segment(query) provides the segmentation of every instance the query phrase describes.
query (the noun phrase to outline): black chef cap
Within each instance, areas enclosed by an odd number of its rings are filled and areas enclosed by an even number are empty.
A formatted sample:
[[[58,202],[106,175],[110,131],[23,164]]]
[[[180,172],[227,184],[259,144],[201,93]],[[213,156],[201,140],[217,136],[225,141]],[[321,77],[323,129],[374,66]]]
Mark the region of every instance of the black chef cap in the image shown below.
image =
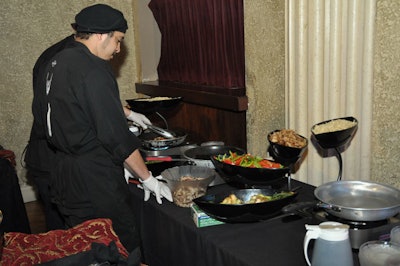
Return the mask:
[[[124,17],[122,12],[107,5],[103,4],[97,4],[92,6],[87,7],[80,11],[75,17],[75,23],[71,24],[74,29],[78,32],[99,33],[106,33],[114,31],[119,31],[125,33],[128,27],[126,19]]]

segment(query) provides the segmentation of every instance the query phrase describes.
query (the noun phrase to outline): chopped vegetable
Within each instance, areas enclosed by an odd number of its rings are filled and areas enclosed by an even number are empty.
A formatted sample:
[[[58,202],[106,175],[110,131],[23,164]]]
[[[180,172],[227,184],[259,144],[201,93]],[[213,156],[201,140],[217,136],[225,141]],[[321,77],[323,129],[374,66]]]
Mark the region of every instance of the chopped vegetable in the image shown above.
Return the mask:
[[[220,155],[213,157],[218,161],[233,165],[244,167],[257,168],[268,168],[272,169],[283,168],[284,166],[276,162],[256,156],[253,156],[249,154],[243,154],[239,155],[235,152],[229,151],[229,155],[227,154]]]
[[[294,192],[290,191],[289,192],[285,192],[275,193],[272,195],[256,194],[252,196],[251,196],[250,200],[246,201],[242,201],[241,199],[237,198],[235,194],[231,194],[222,201],[221,204],[229,204],[234,205],[249,204],[260,203],[277,200],[285,198],[290,196],[294,194]]]

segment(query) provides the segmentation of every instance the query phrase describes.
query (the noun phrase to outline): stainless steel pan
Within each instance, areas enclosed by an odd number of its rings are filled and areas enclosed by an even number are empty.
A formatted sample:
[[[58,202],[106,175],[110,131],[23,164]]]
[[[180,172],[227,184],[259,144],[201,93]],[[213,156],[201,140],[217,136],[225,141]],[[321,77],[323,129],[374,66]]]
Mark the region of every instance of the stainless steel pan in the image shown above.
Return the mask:
[[[315,197],[320,201],[317,207],[322,207],[330,214],[340,218],[355,221],[377,221],[389,218],[397,215],[400,211],[400,190],[390,186],[372,182],[362,181],[334,181],[322,185],[316,188],[314,192]]]
[[[186,140],[187,134],[178,130],[174,131],[173,132],[174,137],[172,138],[167,138],[163,139],[157,134],[153,132],[147,130],[138,136],[141,140],[144,147],[151,149],[164,149],[177,146],[181,144]]]

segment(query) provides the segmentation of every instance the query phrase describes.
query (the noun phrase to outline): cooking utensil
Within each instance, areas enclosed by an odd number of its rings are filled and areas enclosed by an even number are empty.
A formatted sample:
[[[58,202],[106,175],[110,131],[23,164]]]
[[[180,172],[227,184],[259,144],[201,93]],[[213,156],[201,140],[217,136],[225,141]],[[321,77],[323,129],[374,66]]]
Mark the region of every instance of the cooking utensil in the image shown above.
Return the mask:
[[[170,147],[174,147],[179,145],[182,144],[185,140],[187,136],[187,134],[179,130],[174,130],[174,133],[175,137],[171,138],[164,139],[160,139],[158,134],[155,133],[148,130],[147,130],[143,132],[138,136],[142,141],[142,143],[145,148],[153,149],[157,150],[158,149],[166,149]]]
[[[400,212],[400,191],[393,187],[373,182],[359,181],[338,181],[334,182],[330,182],[316,188],[314,195],[322,202],[327,204],[326,211],[331,214],[345,219],[357,221],[376,221],[386,219],[392,217]]]
[[[166,138],[173,138],[175,137],[173,132],[167,130],[153,125],[147,125],[149,130],[151,130],[153,132]]]
[[[215,157],[211,157],[211,160],[215,167],[223,178],[229,183],[233,185],[245,186],[264,185],[270,185],[276,183],[280,181],[290,173],[290,168],[286,167],[273,169],[267,168],[258,168],[244,167],[230,164],[218,161]]]
[[[202,210],[212,217],[227,222],[254,222],[267,219],[277,215],[281,212],[281,208],[291,202],[298,194],[297,192],[293,192],[293,194],[281,199],[257,203],[236,205],[232,204],[220,204],[224,199],[232,194],[246,203],[253,195],[261,194],[269,196],[282,191],[278,191],[271,188],[264,188],[262,189],[240,189],[227,191],[215,194],[207,194],[201,197],[194,199],[193,202],[199,206]]]
[[[288,205],[283,208],[283,212],[292,212],[297,209],[298,210],[308,207],[312,207],[321,208],[333,216],[351,221],[363,221],[363,222],[384,220],[397,215],[400,211],[400,190],[390,186],[373,182],[363,181],[333,181],[322,185],[316,188],[314,194],[319,202],[306,202]]]
[[[169,109],[174,107],[178,105],[181,101],[182,97],[151,97],[149,98],[144,98],[130,99],[126,100],[131,110],[141,113],[154,113],[160,111]]]
[[[222,144],[214,145],[210,145],[204,144],[204,146],[195,147],[187,150],[183,153],[184,157],[194,162],[196,165],[214,168],[214,165],[211,160],[211,157],[214,156],[221,154],[229,154],[229,151],[235,152],[239,154],[244,154],[245,152],[244,150],[233,146],[226,146]]]

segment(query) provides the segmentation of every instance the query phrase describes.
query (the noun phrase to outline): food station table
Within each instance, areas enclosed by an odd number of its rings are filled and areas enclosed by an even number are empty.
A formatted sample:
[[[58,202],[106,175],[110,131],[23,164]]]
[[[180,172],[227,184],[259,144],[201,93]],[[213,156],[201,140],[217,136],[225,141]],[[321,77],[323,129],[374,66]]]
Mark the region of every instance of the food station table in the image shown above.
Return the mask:
[[[306,231],[305,224],[318,224],[322,222],[310,215],[305,217],[294,215],[282,218],[250,223],[228,223],[206,227],[197,228],[191,216],[190,208],[183,208],[165,200],[160,206],[152,196],[148,202],[143,202],[143,191],[131,183],[131,190],[135,198],[135,209],[143,241],[143,249],[146,263],[151,266],[181,266],[194,265],[203,266],[218,265],[241,266],[275,265],[296,266],[307,265],[303,253],[303,242]],[[315,200],[313,193],[315,187],[292,179],[291,183],[292,187],[300,187],[296,201],[311,201]],[[235,189],[226,183],[209,188],[208,192],[217,192]],[[354,263],[358,265],[357,255],[354,251]]]

